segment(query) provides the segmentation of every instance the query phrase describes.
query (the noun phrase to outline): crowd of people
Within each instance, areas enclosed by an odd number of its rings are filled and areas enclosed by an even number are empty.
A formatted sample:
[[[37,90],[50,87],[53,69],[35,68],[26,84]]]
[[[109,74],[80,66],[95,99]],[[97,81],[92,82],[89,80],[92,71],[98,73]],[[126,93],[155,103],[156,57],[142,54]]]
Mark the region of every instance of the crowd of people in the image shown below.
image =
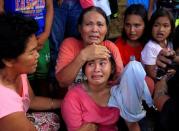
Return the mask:
[[[156,0],[149,0],[144,2],[128,0],[123,19],[123,27],[122,34],[113,42],[108,39],[111,10],[110,1],[106,0],[38,0],[30,1],[0,0],[0,106],[0,131],[11,131],[15,130],[32,131],[57,131],[61,130],[78,131],[151,131],[171,131],[177,131],[178,95],[177,91],[179,75],[178,69],[179,61],[179,48],[178,44],[179,26],[176,27],[174,14],[169,8],[158,7]],[[147,117],[148,111],[146,107],[155,110],[155,116],[153,127],[149,127]],[[56,86],[67,90],[64,97],[56,96],[55,91]],[[126,129],[121,128],[121,119],[126,127]],[[64,123],[66,129],[62,128]]]

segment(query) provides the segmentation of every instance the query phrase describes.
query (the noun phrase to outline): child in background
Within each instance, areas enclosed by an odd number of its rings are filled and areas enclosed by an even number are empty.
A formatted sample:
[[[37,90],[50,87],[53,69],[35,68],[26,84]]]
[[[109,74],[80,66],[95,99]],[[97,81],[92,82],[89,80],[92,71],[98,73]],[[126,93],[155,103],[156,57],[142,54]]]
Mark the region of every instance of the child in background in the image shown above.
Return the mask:
[[[174,32],[175,26],[174,19],[172,15],[168,10],[164,8],[160,8],[153,14],[149,23],[150,35],[149,34],[150,39],[145,46],[141,53],[142,61],[145,67],[145,68],[147,75],[155,80],[156,78],[157,71],[156,70],[156,62],[157,56],[162,49],[173,49],[173,45],[171,42],[172,37]]]
[[[127,65],[130,60],[131,55],[132,56],[135,56],[136,60],[139,61],[140,61],[141,57],[141,52],[146,42],[146,36],[147,19],[147,12],[144,6],[140,4],[133,4],[126,9],[124,16],[124,25],[122,33],[122,37],[119,37],[115,43],[118,48],[121,55],[124,66]]]
[[[133,4],[126,9],[124,16],[124,25],[122,35],[122,37],[119,37],[115,43],[118,48],[121,55],[124,66],[125,66],[129,63],[131,56],[135,56],[136,60],[139,61],[140,61],[141,57],[141,52],[147,39],[146,30],[148,20],[147,17],[147,12],[144,6],[140,4]],[[138,122],[130,122],[127,120],[125,120],[127,124],[128,129],[131,131],[139,131],[140,129]]]
[[[48,38],[51,30],[51,27],[53,19],[53,5],[52,0],[35,0],[31,1],[27,0],[18,0],[20,1],[14,0],[0,0],[1,7],[3,8],[5,12],[17,13],[21,13],[25,16],[31,17],[35,19],[37,21],[39,28],[40,29],[36,32],[36,36],[38,41],[38,49],[40,56],[38,59],[38,64],[36,72],[31,75],[28,77],[33,88],[35,93],[39,95],[45,95],[45,96],[49,95],[48,84],[48,76],[50,60],[50,55],[49,42]]]

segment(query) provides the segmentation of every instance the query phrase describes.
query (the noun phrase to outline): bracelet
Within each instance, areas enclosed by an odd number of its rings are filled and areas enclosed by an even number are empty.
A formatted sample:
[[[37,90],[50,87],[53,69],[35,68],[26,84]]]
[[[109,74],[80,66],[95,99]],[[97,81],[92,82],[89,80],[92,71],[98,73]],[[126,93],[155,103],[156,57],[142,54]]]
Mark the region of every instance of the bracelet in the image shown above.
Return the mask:
[[[54,103],[53,98],[50,98],[51,103],[50,101],[51,105],[51,110],[53,110],[53,107]]]

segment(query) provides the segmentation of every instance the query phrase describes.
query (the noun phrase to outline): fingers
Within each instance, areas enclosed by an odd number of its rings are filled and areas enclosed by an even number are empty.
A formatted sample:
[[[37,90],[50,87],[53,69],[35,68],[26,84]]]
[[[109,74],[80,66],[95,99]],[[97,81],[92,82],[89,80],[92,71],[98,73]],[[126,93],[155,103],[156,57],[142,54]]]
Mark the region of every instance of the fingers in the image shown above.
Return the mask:
[[[38,43],[37,50],[39,50],[43,48],[44,44],[45,43],[41,42],[38,38]]]
[[[161,50],[158,56],[157,57],[157,61],[156,62],[157,66],[164,68],[166,68],[167,64],[171,64],[172,62],[172,60],[167,57],[175,55],[175,52],[173,51]]]
[[[110,52],[105,46],[93,44],[88,46],[87,46],[85,50],[85,52],[88,58],[87,60],[90,61],[88,60],[92,60],[100,58],[109,58],[110,56]]]
[[[167,74],[167,80],[168,80],[173,77],[176,73],[176,70],[172,69],[170,69],[168,70],[166,76]]]
[[[98,128],[97,124],[93,123],[84,123],[86,124],[82,124],[84,125],[82,126],[80,131],[97,131],[98,129]]]
[[[164,56],[160,55],[159,55],[157,59],[156,63],[159,67],[166,68],[167,64],[171,64],[171,60]]]
[[[92,45],[96,50],[97,51],[101,52],[99,51],[109,53],[111,52],[107,49],[108,48],[102,45],[98,45],[94,43]]]
[[[110,56],[110,51],[104,46],[97,45],[99,46],[97,47],[96,48],[94,54],[94,58],[109,58]]]

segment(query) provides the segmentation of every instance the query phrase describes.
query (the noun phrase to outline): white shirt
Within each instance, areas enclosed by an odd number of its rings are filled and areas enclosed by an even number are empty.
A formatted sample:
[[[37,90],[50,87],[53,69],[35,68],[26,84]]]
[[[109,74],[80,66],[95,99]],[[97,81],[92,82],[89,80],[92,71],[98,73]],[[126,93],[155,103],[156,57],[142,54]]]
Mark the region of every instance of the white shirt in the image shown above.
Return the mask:
[[[146,65],[155,65],[156,64],[156,60],[159,53],[162,49],[162,47],[157,43],[151,40],[145,45],[145,46],[141,53],[141,55],[142,63]]]
[[[102,10],[103,8],[103,10],[106,14],[107,16],[111,15],[111,11],[110,7],[109,2],[108,0],[92,0],[94,1],[94,5],[101,8]]]

